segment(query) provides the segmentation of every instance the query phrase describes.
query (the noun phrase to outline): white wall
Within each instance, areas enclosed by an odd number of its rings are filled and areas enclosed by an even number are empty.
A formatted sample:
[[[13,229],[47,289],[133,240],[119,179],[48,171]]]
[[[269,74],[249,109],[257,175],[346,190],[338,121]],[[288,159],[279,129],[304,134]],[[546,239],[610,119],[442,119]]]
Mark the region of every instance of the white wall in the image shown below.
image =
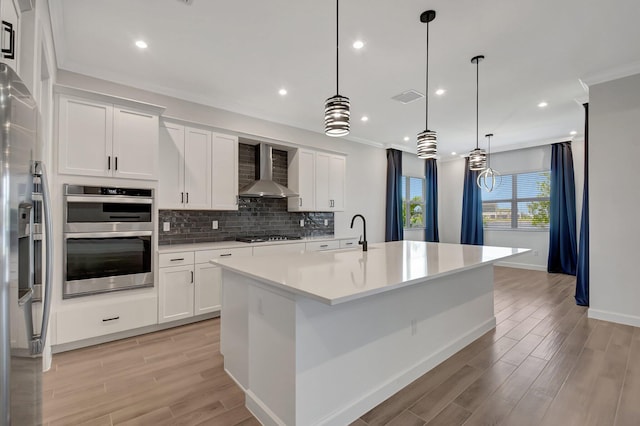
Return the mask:
[[[590,272],[590,317],[602,319],[636,326],[640,326],[640,282],[638,271],[640,228],[638,224],[638,213],[640,209],[640,199],[638,187],[640,180],[640,168],[638,164],[640,153],[640,74],[591,86],[589,96],[589,129],[590,133],[589,148]]]
[[[384,242],[386,175],[386,153],[384,149],[337,138],[333,138],[320,134],[219,109],[102,80],[62,70],[59,70],[57,83],[61,84],[155,104],[166,107],[164,116],[176,118],[201,124],[225,131],[320,149],[341,152],[347,154],[346,197],[346,211],[335,213],[335,236],[359,236],[361,229],[353,230],[349,228],[351,217],[355,214],[362,214],[366,217],[368,226],[367,233],[369,242]],[[322,111],[318,110],[318,120],[322,121]]]

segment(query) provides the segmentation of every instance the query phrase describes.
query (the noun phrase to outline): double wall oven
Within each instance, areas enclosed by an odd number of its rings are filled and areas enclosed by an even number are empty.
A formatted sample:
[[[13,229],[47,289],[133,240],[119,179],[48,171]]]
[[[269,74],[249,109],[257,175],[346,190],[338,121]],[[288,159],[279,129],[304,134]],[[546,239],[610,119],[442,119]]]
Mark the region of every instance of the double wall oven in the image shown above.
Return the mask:
[[[117,188],[71,185],[64,185],[64,274],[63,299],[108,292],[153,286],[153,221],[153,200],[152,189]]]

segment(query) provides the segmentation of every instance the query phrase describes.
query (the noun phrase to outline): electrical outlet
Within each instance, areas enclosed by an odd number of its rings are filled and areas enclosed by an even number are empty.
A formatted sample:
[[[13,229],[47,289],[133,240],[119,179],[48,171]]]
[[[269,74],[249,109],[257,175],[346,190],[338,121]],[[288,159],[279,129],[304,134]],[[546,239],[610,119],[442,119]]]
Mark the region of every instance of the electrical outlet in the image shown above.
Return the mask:
[[[329,222],[328,219],[324,219],[324,226],[328,226]]]
[[[169,232],[170,230],[170,222],[163,222],[163,231],[165,232]]]
[[[217,230],[218,228],[218,221],[214,220],[213,222],[212,220],[212,229]]]
[[[299,223],[300,223],[300,227],[304,227],[305,226],[305,222],[304,219],[301,219]]]

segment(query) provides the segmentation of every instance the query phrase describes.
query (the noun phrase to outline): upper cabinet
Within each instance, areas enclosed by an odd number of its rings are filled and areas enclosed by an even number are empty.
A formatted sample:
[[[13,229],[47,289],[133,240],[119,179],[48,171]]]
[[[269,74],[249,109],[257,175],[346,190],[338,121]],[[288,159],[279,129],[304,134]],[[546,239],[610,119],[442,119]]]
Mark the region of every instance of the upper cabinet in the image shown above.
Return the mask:
[[[299,197],[292,197],[288,199],[288,211],[343,211],[345,207],[345,191],[346,157],[342,155],[311,151],[304,149],[298,149],[289,159],[289,185],[291,189],[299,193]]]
[[[160,170],[158,190],[158,204],[160,209],[217,210],[237,210],[238,172],[238,137],[214,133],[204,129],[185,126],[164,120],[160,128]]]
[[[238,210],[238,137],[213,133],[212,160],[212,210]]]
[[[10,66],[19,76],[21,72],[19,68],[20,34],[20,22],[21,14],[19,6],[19,2],[10,0],[0,0],[0,14],[2,22],[2,27],[0,33],[0,42],[2,49],[0,53],[1,61]]]
[[[158,159],[158,132],[160,107],[123,100],[132,105],[121,105],[103,100],[107,96],[87,94],[87,98],[60,92],[58,99],[58,172],[64,174],[153,180],[157,179]]]

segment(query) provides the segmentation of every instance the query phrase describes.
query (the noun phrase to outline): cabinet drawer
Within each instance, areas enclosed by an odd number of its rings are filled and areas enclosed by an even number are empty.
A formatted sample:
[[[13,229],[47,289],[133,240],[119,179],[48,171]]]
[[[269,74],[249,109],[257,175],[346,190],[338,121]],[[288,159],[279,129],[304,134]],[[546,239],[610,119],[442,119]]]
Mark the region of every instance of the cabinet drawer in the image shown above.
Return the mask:
[[[352,239],[350,239],[340,240],[340,248],[355,248],[359,246],[358,242],[360,241],[356,238]]]
[[[257,246],[253,248],[253,252],[254,256],[261,255],[273,254],[294,253],[305,251],[305,243],[293,243],[289,244],[282,244],[262,246]]]
[[[195,253],[195,264],[205,263],[209,262],[211,259],[221,257],[227,257],[248,256],[252,256],[253,252],[252,247],[244,247],[240,248],[219,249],[209,250],[202,250]]]
[[[340,249],[340,242],[337,240],[332,240],[328,241],[306,242],[306,251],[319,251],[336,249]]]
[[[157,323],[157,296],[149,297],[100,305],[94,305],[61,311],[57,312],[57,344],[62,344],[142,327]]]
[[[194,252],[178,252],[176,253],[163,253],[159,254],[159,268],[174,266],[193,265],[194,261]]]

